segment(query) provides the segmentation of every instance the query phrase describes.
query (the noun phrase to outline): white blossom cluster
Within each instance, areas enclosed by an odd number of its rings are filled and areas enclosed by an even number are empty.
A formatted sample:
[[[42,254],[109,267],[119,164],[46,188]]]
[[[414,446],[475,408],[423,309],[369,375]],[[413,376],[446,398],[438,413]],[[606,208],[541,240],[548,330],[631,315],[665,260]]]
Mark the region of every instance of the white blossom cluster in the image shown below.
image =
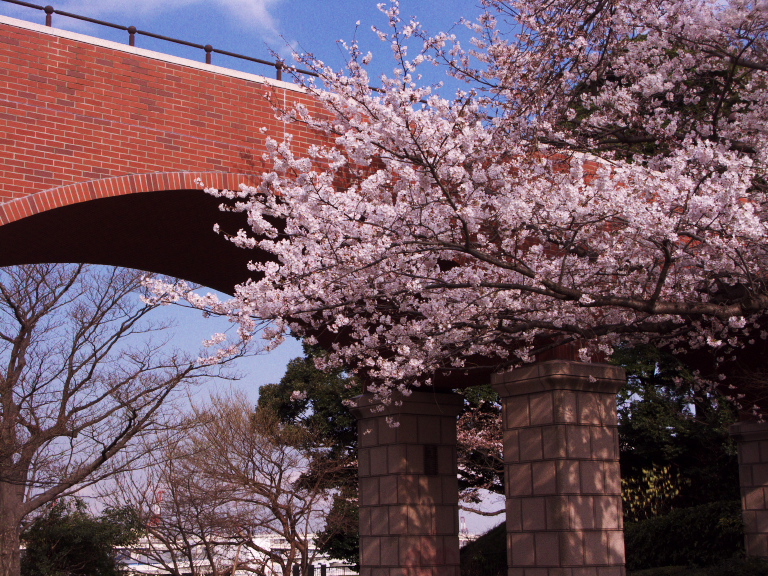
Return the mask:
[[[239,286],[235,300],[213,306],[250,326],[254,317],[273,321],[267,337],[277,339],[288,331],[332,345],[327,365],[345,365],[363,374],[381,395],[430,380],[439,369],[470,370],[479,362],[503,368],[532,360],[536,353],[567,342],[578,342],[584,359],[623,340],[659,338],[693,347],[737,344],[768,306],[766,286],[766,170],[768,102],[768,2],[732,0],[485,0],[486,14],[471,24],[477,38],[469,51],[448,35],[429,36],[417,22],[401,22],[397,2],[382,7],[391,26],[379,36],[391,45],[397,68],[392,76],[380,78],[384,90],[371,90],[366,66],[372,57],[351,44],[349,69],[337,73],[316,60],[304,59],[320,73],[325,87],[315,91],[328,116],[312,118],[305,109],[285,111],[286,118],[327,133],[330,144],[297,157],[291,142],[269,140],[267,159],[273,165],[259,186],[221,193],[237,199],[252,228],[232,238],[239,245],[267,250],[275,260],[252,264],[258,280]],[[441,64],[468,86],[451,100],[437,96],[431,86],[419,86],[418,67]],[[415,39],[424,47],[410,60],[407,49]]]

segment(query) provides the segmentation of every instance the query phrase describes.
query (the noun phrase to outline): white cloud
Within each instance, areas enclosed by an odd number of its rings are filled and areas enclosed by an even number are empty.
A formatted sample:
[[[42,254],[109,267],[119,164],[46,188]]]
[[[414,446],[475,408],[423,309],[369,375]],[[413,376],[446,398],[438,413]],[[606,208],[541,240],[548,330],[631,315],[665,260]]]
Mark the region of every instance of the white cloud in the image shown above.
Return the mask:
[[[270,8],[278,4],[280,0],[216,0],[216,3],[223,5],[237,18],[270,31],[274,34],[278,35],[277,25],[270,13]]]
[[[216,11],[217,7],[222,14],[226,14],[237,26],[246,26],[263,36],[265,41],[272,42],[281,39],[277,22],[271,13],[271,9],[283,0],[59,0],[54,3],[55,8],[74,13],[120,23],[125,25],[132,15],[162,18],[164,14],[184,9],[191,11],[203,4],[210,10]]]

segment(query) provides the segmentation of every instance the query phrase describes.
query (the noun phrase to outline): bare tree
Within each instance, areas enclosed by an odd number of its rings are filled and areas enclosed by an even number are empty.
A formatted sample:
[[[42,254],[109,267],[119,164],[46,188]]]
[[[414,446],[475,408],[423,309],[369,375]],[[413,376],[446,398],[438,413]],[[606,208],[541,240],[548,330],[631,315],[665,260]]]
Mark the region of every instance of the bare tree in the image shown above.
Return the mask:
[[[214,399],[210,408],[197,414],[204,423],[190,438],[193,445],[201,448],[196,459],[196,467],[204,476],[216,479],[235,499],[239,506],[251,511],[250,524],[245,531],[250,535],[271,534],[280,537],[286,545],[285,549],[278,551],[250,537],[246,542],[247,546],[281,569],[284,576],[289,576],[295,564],[299,565],[301,575],[307,574],[309,564],[313,561],[312,532],[322,527],[324,516],[329,504],[327,482],[323,475],[334,473],[336,465],[330,458],[326,470],[313,470],[312,476],[308,474],[312,453],[318,441],[311,431],[301,427],[282,425],[275,413],[267,410],[254,410],[243,395]]]
[[[184,437],[161,454],[155,454],[155,464],[147,473],[119,479],[116,484],[120,489],[114,503],[134,505],[145,515],[149,533],[155,540],[150,557],[175,575],[182,566],[188,573],[228,574],[238,569],[262,573],[265,569],[291,576],[295,565],[305,575],[314,557],[313,532],[322,528],[331,497],[327,475],[336,472],[337,464],[331,457],[322,471],[315,465],[308,474],[312,454],[317,452],[318,440],[307,428],[281,424],[276,414],[266,409],[255,410],[243,394],[213,397],[210,406],[196,409],[188,422],[189,430]],[[197,572],[185,568],[194,562],[198,563]]]
[[[168,434],[155,443],[157,449],[147,452],[145,466],[138,471],[117,476],[104,495],[120,505],[128,505],[137,511],[146,528],[146,535],[135,552],[136,560],[160,567],[171,576],[218,576],[231,573],[233,564],[238,561],[243,539],[237,526],[248,524],[247,518],[239,514],[234,502],[215,481],[189,470],[188,459],[190,454],[184,452],[189,446],[181,442],[181,436]],[[251,563],[243,562],[241,566],[251,567]]]
[[[141,439],[169,427],[170,412],[163,407],[189,384],[211,373],[205,362],[166,348],[165,325],[150,322],[147,315],[158,305],[140,301],[143,272],[79,265],[31,265],[0,270],[0,488],[0,576],[14,576],[19,573],[20,535],[25,518],[45,503],[78,490],[132,464],[140,454]]]

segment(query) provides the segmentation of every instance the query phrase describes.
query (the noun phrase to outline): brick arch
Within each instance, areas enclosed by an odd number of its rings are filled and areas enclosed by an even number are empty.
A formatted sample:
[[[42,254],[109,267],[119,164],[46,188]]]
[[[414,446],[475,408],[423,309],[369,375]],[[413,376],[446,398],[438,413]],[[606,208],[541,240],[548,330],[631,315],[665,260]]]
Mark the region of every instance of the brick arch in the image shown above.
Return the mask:
[[[247,225],[244,214],[219,211],[221,200],[203,192],[198,182],[221,189],[237,189],[241,183],[256,184],[256,175],[219,172],[162,172],[120,176],[55,187],[0,204],[0,246],[7,247],[0,252],[0,266],[46,262],[82,262],[125,266],[179,277],[231,294],[235,285],[248,279],[247,261],[265,257],[257,251],[243,251],[213,232],[213,224],[219,224],[225,231],[234,232]]]
[[[45,211],[87,201],[130,194],[171,190],[195,190],[201,188],[197,181],[202,181],[206,186],[221,189],[238,189],[241,183],[253,185],[259,180],[256,175],[219,172],[157,172],[146,174],[134,174],[70,184],[44,190],[0,204],[0,225],[4,225]]]
[[[200,176],[210,186],[233,188],[264,170],[265,136],[281,139],[291,136],[299,154],[327,137],[300,125],[286,124],[275,112],[275,104],[287,109],[299,103],[315,114],[323,114],[321,105],[302,86],[0,16],[0,206],[0,265],[34,262],[81,261],[129,266],[178,276],[225,291],[248,278],[246,262],[259,254],[243,252],[210,231],[216,221],[236,229],[246,224],[242,215],[222,214],[216,209],[219,201],[204,194],[194,180]]]

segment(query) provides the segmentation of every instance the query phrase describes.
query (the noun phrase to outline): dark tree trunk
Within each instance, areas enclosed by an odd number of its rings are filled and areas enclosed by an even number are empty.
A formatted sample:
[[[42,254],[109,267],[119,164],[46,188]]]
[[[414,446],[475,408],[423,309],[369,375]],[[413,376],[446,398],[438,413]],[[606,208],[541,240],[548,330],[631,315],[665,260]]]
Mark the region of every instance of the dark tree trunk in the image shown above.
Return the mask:
[[[24,488],[23,483],[11,482],[0,482],[0,576],[20,576],[20,541]]]
[[[0,576],[20,576],[20,536],[18,528],[10,526],[2,526],[0,529]]]

